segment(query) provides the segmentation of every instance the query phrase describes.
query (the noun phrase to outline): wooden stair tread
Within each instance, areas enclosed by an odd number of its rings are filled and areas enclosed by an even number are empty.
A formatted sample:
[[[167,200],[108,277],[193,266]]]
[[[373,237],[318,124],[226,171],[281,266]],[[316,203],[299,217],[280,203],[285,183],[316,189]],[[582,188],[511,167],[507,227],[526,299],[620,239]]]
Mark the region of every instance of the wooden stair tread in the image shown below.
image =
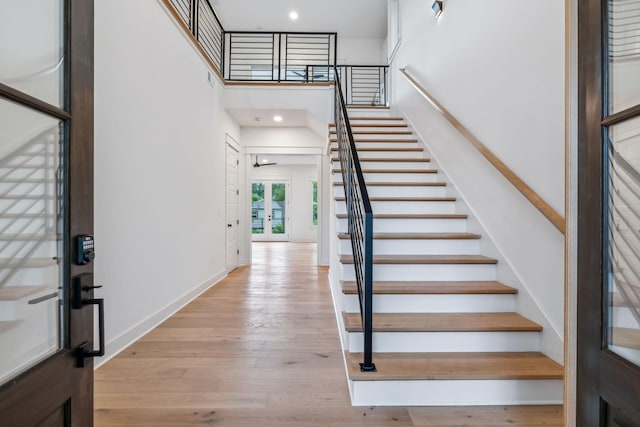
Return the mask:
[[[461,353],[373,353],[373,360],[378,372],[361,372],[359,364],[363,357],[362,353],[346,353],[346,357],[349,376],[351,380],[379,381],[404,380],[498,380],[521,379],[563,379],[564,370],[562,366],[539,352],[507,352],[485,353],[465,352]]]
[[[16,301],[29,296],[48,289],[54,290],[56,289],[49,286],[43,285],[41,286],[5,286],[0,289],[0,301]]]
[[[350,123],[352,128],[364,127],[367,128],[374,128],[378,127],[383,128],[408,128],[408,125],[406,123]],[[332,125],[330,126],[334,126],[336,125]],[[350,121],[351,122],[351,118]]]
[[[367,147],[363,148],[358,148],[357,151],[360,152],[422,152],[425,150],[421,147],[400,147],[396,148],[386,147]],[[338,148],[333,146],[331,149],[332,152],[337,152]]]
[[[481,238],[479,234],[470,233],[413,233],[408,232],[400,233],[382,232],[380,233],[374,233],[372,238],[380,240],[459,240],[476,240]],[[339,239],[349,239],[350,237],[348,233],[338,233]]]
[[[497,260],[492,258],[487,257],[480,255],[373,255],[373,264],[383,264],[387,265],[392,264],[411,264],[420,265],[445,264],[449,265],[456,264],[464,264],[468,265],[479,264],[497,264]],[[339,256],[341,264],[353,264],[353,256],[344,254]]]
[[[426,158],[421,158],[361,158],[360,161],[361,163],[368,162],[430,162],[430,158]],[[332,157],[331,162],[338,162],[341,160],[338,158]]]
[[[467,219],[469,215],[463,214],[404,214],[406,213],[398,214],[373,214],[374,219]],[[348,218],[347,214],[336,214],[337,218],[342,219]]]
[[[381,187],[442,187],[447,186],[447,182],[366,182],[366,187],[372,187],[376,186]],[[336,182],[333,186],[339,187],[343,187],[345,183],[341,182]]]
[[[542,331],[542,326],[516,313],[510,312],[503,313],[373,313],[373,332],[533,332]],[[361,313],[343,313],[345,328],[348,332],[362,332]]]
[[[374,197],[370,197],[370,201],[381,202],[455,202],[457,198],[453,197],[381,197],[378,196]],[[345,201],[345,197],[336,197],[335,200],[338,201]]]
[[[375,138],[359,138],[355,137],[354,140],[355,144],[362,143],[417,143],[418,141],[417,139],[401,138],[395,138],[391,139],[389,138],[385,139]],[[338,139],[330,139],[330,143],[338,143]]]
[[[640,350],[640,329],[624,328],[618,327],[614,327],[611,331],[612,338],[612,343],[617,346],[633,349]]]
[[[369,131],[361,130],[352,131],[352,135],[360,135],[364,134],[371,135],[410,135],[414,133],[409,130],[396,130],[392,131],[384,130]],[[337,134],[337,130],[330,130],[329,133],[331,136]]]
[[[438,173],[438,170],[432,169],[372,169],[361,169],[364,174],[370,173],[368,174],[375,174],[373,173],[382,174],[431,174]],[[342,169],[336,168],[331,171],[334,173],[340,173]]]
[[[374,281],[373,286],[373,293],[377,295],[393,294],[423,294],[427,295],[456,294],[516,294],[518,290],[496,281],[400,281],[396,282],[390,281],[386,281],[378,282]],[[357,286],[355,281],[341,281],[343,293],[348,295],[357,294]]]
[[[401,121],[405,120],[401,117],[395,117],[379,116],[381,117],[373,116],[352,116],[354,117],[349,117],[350,121],[365,120],[380,120]],[[336,125],[334,124],[332,123],[332,125]],[[350,108],[349,106],[348,109]]]

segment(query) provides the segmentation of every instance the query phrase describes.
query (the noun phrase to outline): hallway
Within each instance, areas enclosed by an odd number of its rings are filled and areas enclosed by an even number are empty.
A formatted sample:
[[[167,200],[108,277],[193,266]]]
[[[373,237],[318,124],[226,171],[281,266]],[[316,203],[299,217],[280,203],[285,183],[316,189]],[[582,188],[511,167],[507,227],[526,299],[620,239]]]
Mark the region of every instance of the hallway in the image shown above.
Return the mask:
[[[243,426],[408,426],[561,425],[562,407],[481,408],[353,408],[350,404],[328,281],[326,268],[316,266],[315,244],[273,243],[253,243],[253,266],[240,268],[95,372],[95,426],[179,426],[202,425]]]

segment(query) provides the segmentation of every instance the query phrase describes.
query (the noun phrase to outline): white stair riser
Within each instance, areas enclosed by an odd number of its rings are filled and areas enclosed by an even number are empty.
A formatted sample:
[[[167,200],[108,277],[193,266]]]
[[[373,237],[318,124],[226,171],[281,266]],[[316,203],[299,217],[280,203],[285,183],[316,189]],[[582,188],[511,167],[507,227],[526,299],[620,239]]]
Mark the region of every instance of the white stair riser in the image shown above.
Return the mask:
[[[466,219],[396,219],[374,218],[373,223],[374,232],[467,232],[467,223]],[[348,232],[347,218],[338,218],[338,232]]]
[[[374,142],[359,142],[357,137],[355,141],[357,150],[365,148],[387,148],[391,149],[396,148],[416,148],[420,147],[417,142],[410,140],[416,138],[410,135],[392,136],[386,136],[386,135],[379,138],[363,136],[363,138],[372,139],[378,139]],[[335,142],[331,142],[331,149],[337,149],[339,145]],[[406,142],[400,142],[395,140],[406,139]],[[393,138],[393,141],[387,141],[392,138]]]
[[[370,197],[442,197],[446,196],[446,188],[441,186],[374,186],[368,185],[367,190]],[[344,186],[335,186],[335,194],[338,198],[344,196]]]
[[[362,169],[383,169],[387,170],[408,169],[413,169],[426,170],[433,169],[433,165],[428,161],[413,162],[413,161],[408,162],[402,161],[388,161],[382,162],[369,159],[360,159]],[[335,160],[332,164],[333,169],[339,169],[341,164]]]
[[[373,266],[373,278],[377,281],[413,281],[418,279],[436,281],[442,280],[445,281],[487,281],[496,280],[496,265],[456,264],[447,265],[441,264],[409,265],[405,264],[384,265],[379,264]],[[341,279],[347,281],[351,281],[355,280],[355,274],[353,264],[341,264]]]
[[[373,211],[377,214],[400,214],[409,213],[432,214],[451,214],[455,213],[455,202],[435,202],[431,201],[419,202],[412,201],[408,202],[404,201],[400,202],[378,201],[372,201],[371,203]],[[342,201],[337,204],[336,209],[337,214],[346,214],[346,204]]]
[[[612,324],[616,327],[640,329],[640,325],[634,316],[630,308],[622,307],[617,307],[613,309]]]
[[[398,352],[481,352],[518,352],[539,351],[540,345],[540,334],[536,332],[374,332],[372,340],[373,351],[381,353]],[[363,334],[359,332],[352,332],[348,334],[349,351],[353,353],[363,353]]]
[[[369,183],[372,182],[434,182],[439,181],[437,173],[364,173],[365,182]],[[341,173],[334,173],[333,183],[339,183],[343,182]]]
[[[358,156],[361,161],[366,160],[380,158],[407,159],[405,158],[423,158],[427,157],[423,151],[363,151],[358,152]]]
[[[378,295],[373,296],[373,308],[375,313],[414,313],[423,312],[440,313],[463,312],[485,312],[489,313],[502,312],[514,312],[516,308],[516,296],[512,294],[472,294],[422,295],[405,294],[391,295]],[[343,295],[344,310],[349,313],[359,313],[360,309],[357,294]]]
[[[352,392],[352,405],[357,406],[457,406],[492,405],[549,404],[561,404],[563,400],[563,380],[459,380],[405,381],[353,381],[350,388]]]
[[[391,255],[395,254],[414,255],[426,254],[431,255],[452,255],[475,254],[479,254],[479,241],[466,239],[448,239],[450,240],[438,239],[421,240],[415,239],[374,239],[373,248],[375,255]],[[349,239],[340,239],[340,254],[351,254],[351,243]]]

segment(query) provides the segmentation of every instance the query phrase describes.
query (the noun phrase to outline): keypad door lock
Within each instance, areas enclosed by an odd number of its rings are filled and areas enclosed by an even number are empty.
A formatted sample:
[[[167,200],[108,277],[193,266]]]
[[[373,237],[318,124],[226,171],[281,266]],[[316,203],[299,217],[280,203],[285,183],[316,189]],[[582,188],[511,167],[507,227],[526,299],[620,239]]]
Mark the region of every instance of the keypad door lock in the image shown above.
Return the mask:
[[[76,264],[81,265],[85,265],[94,260],[95,256],[95,252],[94,237],[91,235],[80,235],[76,237]]]

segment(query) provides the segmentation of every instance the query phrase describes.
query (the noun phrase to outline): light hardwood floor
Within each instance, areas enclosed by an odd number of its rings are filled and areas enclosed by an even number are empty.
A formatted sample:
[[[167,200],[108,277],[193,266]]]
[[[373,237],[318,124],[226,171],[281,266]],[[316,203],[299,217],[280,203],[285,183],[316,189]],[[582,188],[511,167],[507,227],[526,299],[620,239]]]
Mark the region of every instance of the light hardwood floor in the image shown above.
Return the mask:
[[[405,408],[351,407],[330,293],[326,268],[316,267],[315,244],[255,243],[253,247],[253,266],[240,268],[98,370],[95,377],[95,425],[159,427],[205,425],[260,427],[281,426],[511,426],[562,426],[562,407]]]

